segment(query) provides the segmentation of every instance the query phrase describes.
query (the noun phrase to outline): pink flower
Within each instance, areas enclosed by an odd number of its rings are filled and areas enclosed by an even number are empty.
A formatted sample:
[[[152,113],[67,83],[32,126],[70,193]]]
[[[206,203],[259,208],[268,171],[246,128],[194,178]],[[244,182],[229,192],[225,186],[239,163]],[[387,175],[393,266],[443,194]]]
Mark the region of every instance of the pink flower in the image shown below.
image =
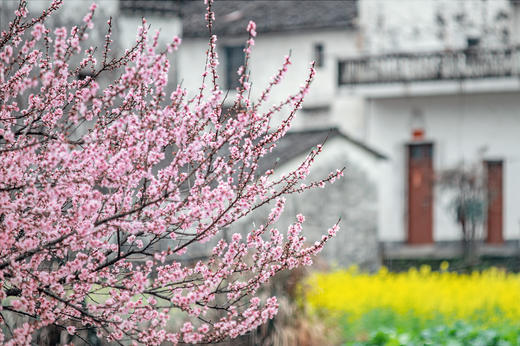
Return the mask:
[[[112,39],[109,32],[97,49],[82,47],[93,24],[94,4],[78,26],[57,28],[52,32],[45,28],[44,21],[57,10],[62,1],[54,0],[35,22],[21,20],[27,12],[20,8],[10,30],[12,35],[0,52],[0,137],[0,212],[3,216],[0,237],[0,286],[21,288],[23,294],[9,302],[14,314],[35,316],[37,323],[14,319],[13,336],[0,334],[1,344],[28,344],[39,329],[57,321],[73,336],[79,326],[103,324],[98,336],[110,342],[123,339],[125,343],[153,345],[184,342],[211,343],[226,337],[235,337],[253,330],[276,314],[279,304],[271,297],[263,304],[256,292],[279,272],[312,263],[312,259],[338,231],[336,225],[313,246],[306,247],[303,232],[304,215],[297,214],[297,221],[281,233],[275,224],[284,211],[285,196],[328,184],[343,174],[340,170],[317,182],[306,181],[320,148],[310,153],[296,169],[281,175],[276,166],[262,174],[258,164],[290,129],[296,111],[301,108],[315,73],[312,65],[301,88],[277,105],[265,107],[273,87],[282,81],[291,63],[288,56],[257,99],[250,95],[249,59],[256,38],[256,23],[248,22],[244,66],[237,71],[241,83],[230,111],[223,108],[227,95],[220,87],[217,36],[208,39],[207,59],[198,90],[168,86],[170,62],[156,35],[149,36],[146,20],[138,31],[136,45],[114,58],[110,50]],[[265,206],[272,208],[259,225],[237,225],[238,221]],[[172,312],[181,312],[187,318],[170,334]],[[175,37],[165,50],[175,50],[181,41]],[[208,27],[213,25],[214,12],[207,10]],[[200,256],[200,250],[212,251],[211,257]],[[0,289],[0,299],[7,298],[5,290]],[[211,312],[216,309],[223,313],[218,316]],[[231,240],[225,234],[231,229]]]
[[[248,25],[247,26],[247,30],[252,37],[256,37],[256,23],[253,21],[249,21]]]

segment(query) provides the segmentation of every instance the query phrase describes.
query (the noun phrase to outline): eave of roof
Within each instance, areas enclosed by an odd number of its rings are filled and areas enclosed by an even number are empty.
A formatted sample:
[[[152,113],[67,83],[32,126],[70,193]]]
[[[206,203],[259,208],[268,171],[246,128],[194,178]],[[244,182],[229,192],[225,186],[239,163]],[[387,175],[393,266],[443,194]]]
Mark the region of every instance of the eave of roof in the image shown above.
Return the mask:
[[[336,138],[344,139],[376,159],[380,160],[384,160],[388,159],[385,155],[370,147],[364,143],[349,136],[340,131],[338,128],[332,127],[333,128],[316,129],[297,131],[291,131],[279,140],[275,149],[261,160],[258,172],[261,174],[275,166],[280,166],[292,160],[301,155],[307,154],[318,145]],[[326,143],[324,148],[327,148]]]
[[[238,1],[234,0],[218,0],[212,5],[216,16],[214,31],[218,36],[244,36],[246,26],[250,19],[256,22],[258,33],[283,32],[328,29],[352,30],[356,27],[357,9],[357,0],[332,1],[328,0],[316,1],[297,1],[293,0],[281,1],[249,0]],[[200,1],[182,2],[181,15],[183,19],[183,37],[207,37],[208,33],[204,17],[205,5]]]

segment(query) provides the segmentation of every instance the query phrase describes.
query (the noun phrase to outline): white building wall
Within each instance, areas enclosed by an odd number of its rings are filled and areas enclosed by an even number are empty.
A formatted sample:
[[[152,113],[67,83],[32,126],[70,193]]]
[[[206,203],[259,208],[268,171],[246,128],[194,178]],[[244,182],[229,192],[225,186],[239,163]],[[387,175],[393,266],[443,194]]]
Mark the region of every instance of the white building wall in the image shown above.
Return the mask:
[[[75,17],[80,21],[87,12],[94,1],[82,0],[76,0],[74,1],[64,1],[59,11],[62,16]],[[119,8],[119,0],[99,0],[94,2],[98,5],[98,8],[106,14],[113,15],[117,13]],[[49,7],[52,1],[50,0],[29,0],[28,5],[29,11],[39,12]],[[16,6],[18,2],[10,0],[3,0],[4,2],[14,4]]]
[[[370,53],[378,53],[402,51],[415,52],[448,49],[457,49],[466,48],[468,38],[479,38],[483,47],[497,47],[509,44],[512,38],[514,10],[509,0],[496,0],[488,1],[464,0],[359,0],[359,13],[360,29],[362,33],[364,50]],[[509,41],[504,35],[504,30],[509,31]]]
[[[514,45],[519,45],[520,43],[520,3],[516,3],[512,8],[512,41]]]
[[[331,105],[337,96],[337,62],[339,58],[358,54],[355,32],[344,30],[320,30],[309,32],[296,32],[259,34],[255,41],[250,63],[253,99],[259,96],[272,77],[282,65],[285,55],[291,54],[292,64],[283,82],[273,90],[268,104],[273,104],[298,91],[308,75],[309,64],[315,58],[313,49],[315,44],[319,43],[324,46],[324,66],[317,69],[317,73],[303,107],[314,107]],[[207,39],[186,38],[179,50],[179,79],[184,87],[194,95],[201,84],[201,75],[204,69],[205,57],[205,52],[208,46]],[[294,127],[299,128],[313,126],[325,127],[337,123],[338,111],[324,119],[320,118],[319,125],[310,115],[306,116],[301,113],[295,121]],[[220,70],[224,71],[225,62],[222,48],[227,45],[237,45],[245,42],[246,38],[222,38],[217,41],[220,59]],[[233,92],[227,98],[232,100]],[[225,77],[222,71],[221,77]]]
[[[175,36],[182,37],[182,23],[180,18],[169,14],[165,16],[159,13],[141,13],[133,15],[120,12],[120,0],[99,0],[95,1],[85,0],[66,0],[56,13],[52,15],[47,25],[51,27],[63,26],[70,27],[83,24],[83,18],[89,11],[90,6],[95,2],[97,6],[94,18],[95,28],[89,32],[89,41],[83,47],[90,45],[98,46],[98,57],[102,55],[102,49],[107,31],[107,20],[112,17],[112,28],[113,32],[111,48],[113,56],[119,56],[124,53],[125,49],[131,48],[136,42],[137,30],[142,24],[142,17],[145,17],[150,28],[151,37],[156,30],[160,31],[159,43],[160,47],[172,41]],[[30,14],[36,16],[49,7],[51,0],[29,0],[28,7]],[[1,9],[14,10],[17,5],[17,1],[7,0],[0,0]],[[170,78],[176,81],[173,67]],[[171,64],[176,65],[174,56]]]
[[[180,18],[168,16],[168,17],[153,15],[148,15],[146,18],[147,22],[150,26],[150,32],[152,35],[158,30],[160,31],[159,42],[159,46],[166,46],[166,44],[171,43],[175,36],[180,37],[182,36],[182,24]],[[134,16],[127,15],[119,17],[118,21],[118,27],[120,34],[120,44],[126,48],[130,47],[136,43],[137,32],[137,28],[142,25],[142,17],[136,15]]]
[[[423,114],[426,132],[426,140],[431,140],[434,144],[434,168],[436,172],[455,167],[462,162],[469,165],[477,163],[484,159],[504,159],[504,236],[506,240],[520,238],[520,159],[518,151],[520,123],[520,93],[483,94],[440,96],[428,96],[409,98],[371,99],[367,101],[367,137],[368,143],[388,156],[389,160],[381,175],[380,202],[382,206],[380,213],[379,226],[381,241],[406,241],[406,157],[405,144],[411,140],[411,115],[413,109],[420,109]],[[460,232],[449,209],[449,199],[445,192],[435,189],[434,236],[435,241],[459,239]]]

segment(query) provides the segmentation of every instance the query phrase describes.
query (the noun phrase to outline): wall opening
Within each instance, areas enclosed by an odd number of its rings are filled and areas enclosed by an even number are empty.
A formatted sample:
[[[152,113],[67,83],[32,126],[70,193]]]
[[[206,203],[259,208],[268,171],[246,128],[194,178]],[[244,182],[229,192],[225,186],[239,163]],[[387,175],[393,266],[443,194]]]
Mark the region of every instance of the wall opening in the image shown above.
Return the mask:
[[[484,162],[487,175],[487,243],[494,244],[501,244],[504,242],[503,235],[503,160],[489,160]]]
[[[433,243],[433,188],[434,182],[433,159],[433,143],[413,143],[408,145],[408,158],[407,162],[408,174],[408,196],[407,200],[408,206],[408,233],[407,242],[410,244],[429,244]]]

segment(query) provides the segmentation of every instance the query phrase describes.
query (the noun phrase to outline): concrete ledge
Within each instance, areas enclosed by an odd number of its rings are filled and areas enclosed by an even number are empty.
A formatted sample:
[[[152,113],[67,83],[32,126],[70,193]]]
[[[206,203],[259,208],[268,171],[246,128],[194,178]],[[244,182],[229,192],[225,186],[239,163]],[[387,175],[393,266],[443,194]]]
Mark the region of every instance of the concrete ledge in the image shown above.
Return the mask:
[[[463,252],[461,242],[446,242],[424,245],[411,245],[404,243],[381,243],[381,252],[383,260],[414,259],[453,259],[462,257]],[[502,245],[490,245],[483,243],[477,245],[477,251],[479,256],[488,257],[498,257],[502,258],[511,257],[520,257],[520,248],[518,242],[507,242]]]
[[[419,81],[387,83],[377,83],[353,85],[343,85],[339,87],[339,93],[345,95],[360,95],[371,98],[388,98],[408,96],[452,95],[461,93],[466,94],[491,93],[512,92],[517,92],[520,88],[520,80],[515,77],[505,77],[503,78],[490,78],[457,80],[425,81]]]

